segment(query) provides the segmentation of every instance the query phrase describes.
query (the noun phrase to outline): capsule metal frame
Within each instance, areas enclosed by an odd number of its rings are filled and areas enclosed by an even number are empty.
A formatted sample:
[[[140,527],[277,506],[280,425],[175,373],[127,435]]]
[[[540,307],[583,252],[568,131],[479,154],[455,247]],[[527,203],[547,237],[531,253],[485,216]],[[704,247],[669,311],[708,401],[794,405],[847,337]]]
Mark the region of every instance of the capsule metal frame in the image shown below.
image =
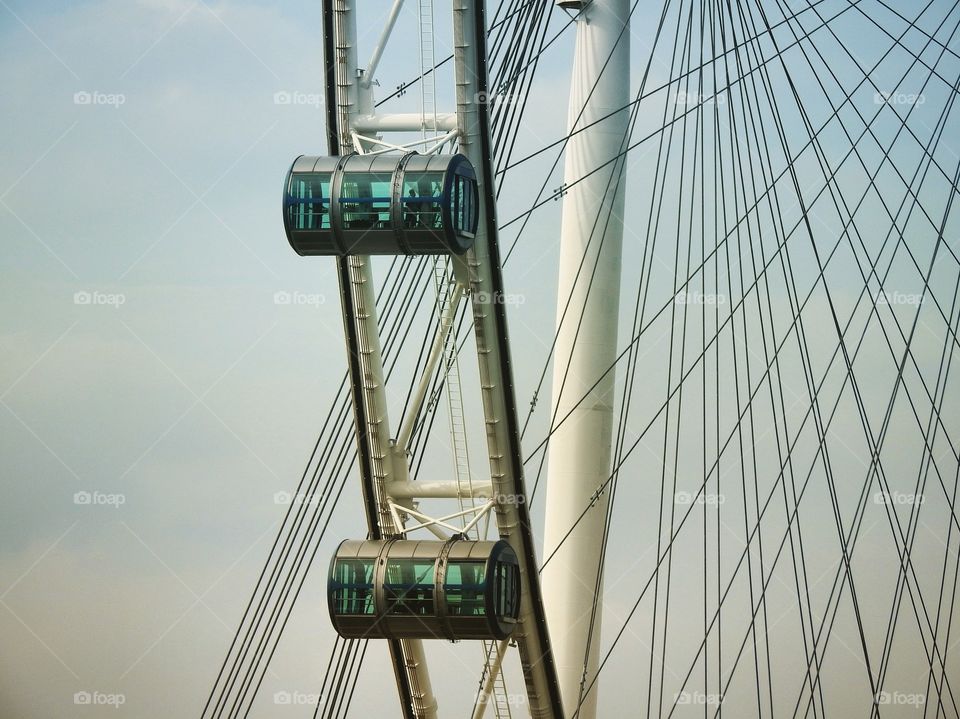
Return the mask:
[[[463,254],[472,247],[479,219],[479,196],[475,170],[465,155],[422,155],[412,152],[402,155],[390,155],[300,156],[294,160],[286,176],[283,198],[283,222],[288,241],[297,254],[310,256]],[[371,194],[353,196],[344,194],[352,182],[359,191],[360,185],[362,179]],[[389,195],[374,196],[371,189],[373,184],[389,184]],[[417,183],[416,195],[403,195],[408,180]],[[440,175],[439,182],[422,179]]]
[[[471,639],[507,639],[516,627],[520,598],[519,562],[514,551],[506,541],[477,541],[454,539],[449,541],[381,540],[346,540],[339,545],[331,561],[328,574],[327,601],[331,623],[340,636],[347,638],[408,638],[462,640]],[[410,561],[413,566],[432,566],[433,577],[430,583],[398,583],[390,581],[388,568],[397,561]],[[337,576],[338,562],[357,561],[372,562],[372,572],[368,582],[361,584],[341,582]],[[483,585],[462,582],[464,567],[472,564],[483,565]],[[480,607],[475,597],[468,600],[468,592],[477,595],[481,590],[483,595],[483,614],[460,614],[456,608]],[[431,588],[430,600],[411,596],[412,587]],[[461,581],[449,582],[448,569],[457,564]],[[425,601],[430,601],[430,612],[418,613],[408,610],[413,603],[422,608]],[[354,608],[364,611],[348,613],[337,611],[338,607],[352,602]],[[348,587],[355,592],[360,586],[365,594],[337,594]],[[402,595],[391,594],[398,587],[408,588]],[[459,601],[451,601],[451,596],[459,596]]]

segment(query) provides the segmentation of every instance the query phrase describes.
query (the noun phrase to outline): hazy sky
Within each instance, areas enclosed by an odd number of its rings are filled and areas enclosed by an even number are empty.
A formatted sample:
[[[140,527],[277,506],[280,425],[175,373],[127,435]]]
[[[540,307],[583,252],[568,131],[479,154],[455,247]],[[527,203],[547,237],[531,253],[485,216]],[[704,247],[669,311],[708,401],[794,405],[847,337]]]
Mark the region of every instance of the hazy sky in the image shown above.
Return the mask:
[[[0,504],[0,717],[69,717],[83,715],[165,717],[198,715],[285,510],[272,497],[296,485],[345,366],[333,261],[299,259],[283,237],[279,197],[284,174],[296,154],[324,152],[319,3],[106,2],[4,3],[0,10],[0,75],[3,79],[2,235],[0,341],[3,500]],[[308,586],[276,667],[276,691],[316,692],[332,639],[318,578]],[[362,532],[358,491],[350,491],[329,533],[328,552],[341,538]],[[381,68],[385,88],[411,78],[417,58],[399,45]],[[76,691],[124,695],[121,709],[75,706]],[[396,707],[391,688],[370,673],[374,692],[359,697],[358,705]],[[75,504],[76,492],[122,495],[122,504]],[[308,304],[276,304],[277,292],[309,294]],[[300,93],[289,106],[274,102],[277,92]],[[397,32],[410,32],[415,11],[408,9]],[[557,136],[563,127],[560,117],[542,121]],[[378,24],[362,36],[368,54]],[[311,707],[288,707],[291,716],[309,715]],[[369,10],[380,18],[388,6],[377,2]],[[368,661],[382,665],[381,648]]]
[[[160,0],[0,1],[0,110],[4,119],[0,192],[0,719],[100,716],[160,717],[198,716],[285,510],[273,496],[296,485],[346,367],[333,261],[296,257],[284,239],[280,217],[280,184],[295,155],[324,153],[319,4]],[[916,364],[904,370],[913,405],[898,397],[882,456],[889,487],[909,494],[926,455],[918,423],[927,421],[936,384],[943,425],[914,551],[916,579],[931,626],[905,593],[886,688],[900,697],[924,693],[934,635],[956,694],[960,648],[945,627],[960,616],[950,584],[956,578],[957,534],[946,499],[956,484],[960,400],[954,379],[937,383],[941,351],[955,343],[958,219],[946,210],[951,184],[935,171],[921,187],[931,218],[899,223],[914,254],[877,249],[891,226],[879,198],[897,208],[905,189],[894,168],[912,174],[960,75],[955,10],[937,1],[921,26],[951,48],[941,60],[931,47],[922,54],[941,74],[927,87],[917,70],[890,92],[925,93],[909,137],[895,145],[857,219],[867,254],[893,263],[880,312],[895,313],[905,332],[917,314]],[[694,494],[704,479],[703,417],[733,428],[736,376],[729,336],[713,364],[720,387],[692,379],[683,407],[658,420],[680,317],[667,313],[645,331],[627,443],[644,436],[625,468],[611,532],[603,653],[626,626],[603,678],[602,717],[632,715],[645,702],[652,626],[659,660],[663,625],[649,598],[626,620],[655,565],[661,499]],[[631,335],[633,302],[642,282],[657,309],[675,295],[673,269],[689,257],[675,236],[695,212],[679,205],[684,164],[668,170],[663,228],[648,234],[657,146],[647,142],[633,153],[628,175],[621,348]],[[525,412],[546,360],[554,321],[559,203],[549,202],[536,214],[506,269],[506,283],[524,299],[509,308],[516,363],[518,405]],[[303,697],[318,690],[332,642],[320,568],[307,582],[253,715],[312,717],[308,701],[276,705],[276,691]],[[668,661],[663,700],[669,708],[693,659],[703,634],[704,546],[720,541],[700,508],[674,551]],[[823,620],[839,556],[836,525],[811,423],[798,440],[797,483],[809,469],[813,478],[801,509],[815,624]],[[721,463],[725,581],[737,565],[753,501],[775,490],[781,464],[769,405],[754,417],[757,468],[748,492],[740,454]],[[871,502],[865,515],[855,568],[870,650],[880,655],[899,568],[893,531],[883,502]],[[789,549],[768,590],[773,697],[792,707],[803,681],[803,634]],[[520,156],[563,135],[573,34],[564,33],[541,65],[518,146]],[[859,638],[847,594],[822,669],[830,716],[852,716],[870,703]],[[856,403],[848,391],[828,434],[845,528],[871,464]],[[882,424],[903,343],[887,313],[892,353],[878,329],[871,330],[854,366],[865,411],[875,432]],[[792,257],[800,296],[815,289],[804,316],[815,381],[821,380],[837,341],[807,238]],[[480,662],[475,645],[431,646],[442,707],[469,707]],[[396,716],[396,701],[383,645],[373,643],[352,716]],[[842,320],[869,325],[855,250],[841,250],[825,280]],[[529,207],[557,152],[513,171],[500,205],[501,220]],[[729,598],[728,637],[709,650],[732,666],[750,622],[750,586],[740,573]],[[854,54],[870,67],[893,42],[863,17],[849,13],[834,25]],[[341,539],[364,534],[358,485],[351,483],[321,544],[318,568]],[[802,363],[794,351],[779,370],[794,431],[810,404]],[[634,20],[632,88],[639,85],[661,6],[640,8]],[[392,45],[381,70],[381,94],[414,76],[418,60],[410,42]],[[931,223],[944,217],[946,249],[929,282],[949,321],[931,303],[896,299],[919,296],[936,239]],[[730,684],[731,712],[751,715],[755,689],[752,656]],[[816,127],[829,116],[814,73],[798,64],[796,80]],[[845,222],[815,201],[811,231],[818,247],[833,246]],[[867,165],[877,166],[896,126],[888,109],[862,147]],[[934,155],[946,174],[956,170],[960,123],[950,115]],[[368,55],[389,3],[362,3],[361,59]],[[719,271],[690,286],[734,305],[743,287]],[[743,327],[736,357],[764,369],[756,312]],[[776,517],[765,519],[763,557],[772,561],[786,524],[779,492]],[[819,34],[826,55],[849,87],[859,80],[834,39]],[[782,330],[792,317],[783,277],[765,289]],[[811,197],[823,187],[823,175],[810,154],[799,164],[801,185]],[[864,172],[846,163],[837,181],[855,202],[867,186]],[[836,122],[822,136],[831,161],[843,156],[851,144]],[[662,125],[663,92],[640,118],[636,137]],[[909,54],[898,50],[876,71],[881,83],[907,69]],[[525,444],[532,450],[547,428],[545,389]],[[753,246],[777,246],[775,227],[762,211]],[[669,77],[671,49],[658,47],[649,83]],[[690,319],[685,370],[702,347],[700,319]],[[845,373],[839,360],[827,374],[826,393],[836,399]],[[869,0],[879,22],[898,36],[904,23]],[[862,112],[876,112],[875,87],[865,85],[854,103]],[[396,36],[415,33],[415,3],[408,3]],[[651,276],[640,275],[652,238],[661,236]],[[882,716],[918,716],[916,703],[899,703]],[[849,104],[839,117],[859,135],[864,128]],[[918,52],[928,37],[914,30],[903,41]],[[100,707],[75,704],[78,692],[100,697]],[[676,716],[701,716],[703,703],[679,707]],[[801,219],[796,204],[781,209],[788,226]],[[845,0],[821,3],[825,17],[848,6]],[[803,133],[796,115],[787,118],[787,132]],[[548,194],[561,184],[556,172],[545,181]],[[905,528],[912,506],[895,507]],[[915,4],[901,1],[898,11],[913,17]],[[482,449],[474,453],[474,471],[483,472]],[[511,666],[512,692],[522,691]]]

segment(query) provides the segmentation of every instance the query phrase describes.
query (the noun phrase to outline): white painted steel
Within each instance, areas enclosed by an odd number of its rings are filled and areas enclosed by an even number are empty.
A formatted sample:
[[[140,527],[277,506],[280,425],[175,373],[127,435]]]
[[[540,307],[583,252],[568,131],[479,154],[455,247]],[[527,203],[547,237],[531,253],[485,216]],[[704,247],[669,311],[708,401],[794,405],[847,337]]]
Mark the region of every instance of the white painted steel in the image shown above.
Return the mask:
[[[623,222],[624,189],[622,158],[574,185],[577,181],[621,153],[628,121],[627,106],[629,95],[629,2],[625,0],[593,0],[578,17],[575,55],[569,104],[569,128],[572,133],[613,112],[613,116],[571,137],[565,150],[565,184],[570,185],[563,199],[557,318],[558,334],[554,364],[551,417],[554,423],[565,417],[582,397],[587,396],[554,433],[549,445],[544,556],[556,553],[542,571],[542,588],[565,709],[572,716],[581,699],[581,692],[597,672],[602,594],[601,546],[609,494],[595,495],[610,473],[615,374],[611,371],[591,390],[616,357]],[[597,688],[592,689],[580,709],[578,719],[595,719]],[[588,656],[588,637],[598,581],[601,589]],[[571,534],[566,536],[592,501],[592,506]]]
[[[393,114],[362,115],[357,117],[352,128],[357,131],[363,133],[396,132],[419,132],[423,130],[442,132],[447,132],[457,128],[457,122],[456,115],[451,113],[440,113],[423,119],[419,113],[391,113]]]
[[[367,431],[380,528],[384,536],[396,536],[404,527],[395,523],[386,490],[395,472],[406,478],[406,466],[395,468],[394,463],[398,458],[398,453],[394,451],[390,437],[390,431],[373,281],[369,256],[352,256],[347,259],[353,291],[358,326],[359,358],[364,378],[363,392],[367,415]],[[437,703],[434,696],[421,640],[404,638],[401,642],[415,703],[416,714],[421,719],[437,719]]]
[[[394,0],[390,13],[386,21],[384,28],[371,56],[371,58],[361,80],[361,88],[366,89],[371,88],[374,80],[379,63],[403,5],[404,0]]]
[[[436,83],[434,43],[434,19],[433,0],[418,0],[419,8],[420,71],[421,121],[424,133],[430,122],[436,127]]]
[[[369,257],[354,256],[347,259],[353,296],[359,347],[359,359],[364,379],[363,396],[368,426],[360,429],[367,432],[371,456],[372,479],[381,532],[386,536],[394,535],[403,528],[395,525],[385,488],[393,475],[393,464],[397,454],[392,450],[373,279]],[[357,17],[353,0],[339,0],[335,4],[335,49],[337,64],[337,99],[341,149],[348,150],[353,146],[354,122],[363,105],[360,101],[361,96],[369,97],[370,93],[360,93],[360,76],[357,63]],[[400,640],[414,705],[414,712],[419,719],[437,719],[437,703],[434,696],[421,640]],[[401,478],[406,480],[406,466],[402,466]]]
[[[513,445],[507,420],[509,388],[503,373],[505,358],[501,356],[494,304],[477,299],[494,297],[493,262],[489,252],[488,233],[494,230],[488,227],[484,174],[480,172],[478,178],[480,205],[480,218],[474,246],[467,254],[472,294],[472,305],[491,475],[494,491],[501,496],[525,495],[523,477],[514,473],[512,452],[519,452],[519,446]],[[527,579],[530,575],[528,563],[535,560],[524,541],[524,529],[521,525],[521,509],[517,502],[499,502],[496,506],[496,516],[500,537],[511,544],[518,557],[522,581],[518,626],[513,635],[517,644],[527,692],[528,708],[533,719],[563,719],[552,707],[550,677],[546,667],[551,645],[545,627],[537,622],[532,591]],[[458,125],[460,129],[460,150],[479,169],[492,160],[484,156],[477,99],[482,95],[478,80],[481,71],[476,64],[476,47],[486,39],[476,36],[475,19],[476,4],[484,0],[453,0],[454,42]]]
[[[347,258],[352,291],[363,383],[362,391],[368,440],[378,522],[384,536],[395,536],[402,528],[402,513],[425,520],[420,526],[440,534],[442,528],[458,530],[446,521],[475,511],[465,530],[469,531],[494,509],[500,537],[510,543],[519,557],[522,575],[519,626],[514,634],[525,679],[529,712],[534,719],[562,719],[545,622],[540,608],[534,546],[525,512],[522,470],[517,472],[519,449],[515,423],[509,422],[512,398],[506,349],[501,345],[501,324],[494,304],[472,301],[491,477],[490,481],[477,481],[472,496],[494,498],[476,507],[435,520],[417,511],[412,500],[432,491],[445,494],[449,489],[438,482],[409,482],[405,443],[391,443],[372,273],[367,256]],[[361,138],[385,132],[456,132],[462,152],[480,169],[488,164],[478,116],[478,98],[482,97],[476,51],[486,40],[477,34],[476,13],[482,0],[454,0],[454,44],[457,102],[457,113],[374,114],[371,89],[357,65],[355,4],[350,0],[335,2],[337,98],[342,152],[362,151]],[[452,258],[457,281],[468,284],[473,298],[494,297],[495,258],[490,255],[484,187],[485,179],[480,176],[481,219],[475,246],[464,258]],[[406,670],[414,696],[417,719],[434,719],[438,716],[420,640],[401,640]],[[493,688],[494,694],[502,693],[502,677]],[[462,497],[463,481],[454,483]],[[409,428],[403,429],[401,439],[409,437]],[[398,146],[378,140],[376,144]]]
[[[397,499],[438,498],[456,499],[464,494],[462,484],[455,480],[418,480],[414,482],[392,482],[389,488],[390,495]],[[492,484],[489,480],[473,479],[471,496],[475,498],[488,498],[493,496]]]
[[[405,421],[398,434],[396,442],[398,448],[404,452],[408,451],[410,443],[422,405],[428,391],[438,364],[444,355],[445,348],[449,334],[455,320],[463,290],[462,284],[457,283],[453,290],[449,303],[443,316],[430,353],[421,375],[418,385],[408,404]]]

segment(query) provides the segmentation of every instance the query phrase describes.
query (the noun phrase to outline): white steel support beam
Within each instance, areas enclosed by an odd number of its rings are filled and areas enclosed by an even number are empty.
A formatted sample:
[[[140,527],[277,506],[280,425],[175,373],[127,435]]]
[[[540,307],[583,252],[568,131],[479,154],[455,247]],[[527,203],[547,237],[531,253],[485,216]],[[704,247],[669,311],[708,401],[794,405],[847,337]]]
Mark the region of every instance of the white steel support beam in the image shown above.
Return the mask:
[[[438,498],[457,499],[465,496],[464,488],[460,482],[451,480],[429,481],[419,480],[414,482],[393,481],[389,486],[388,490],[391,496],[396,499]],[[492,483],[488,480],[472,479],[469,496],[473,498],[489,498],[493,496]]]
[[[351,134],[354,129],[353,124],[356,117],[363,110],[360,106],[359,77],[357,50],[356,10],[353,0],[334,0],[334,15],[338,125],[340,136],[339,142],[341,150],[350,148],[352,144]]]
[[[478,170],[480,218],[474,246],[467,254],[473,300],[472,305],[492,484],[497,496],[526,497],[525,492],[504,306],[493,301],[482,301],[478,298],[494,298],[502,291],[498,248],[493,240],[497,237],[488,108],[477,101],[487,91],[485,57],[486,28],[483,16],[483,0],[453,0],[454,52],[460,150]],[[520,560],[521,596],[518,626],[512,636],[516,639],[526,686],[529,711],[533,719],[564,719],[539,588],[538,569],[528,510],[523,501],[496,503],[496,516],[500,537],[511,545]]]
[[[441,132],[447,132],[457,129],[457,116],[452,113],[438,113],[434,119],[433,115],[424,118],[418,113],[386,113],[382,114],[366,114],[358,116],[354,121],[353,129],[361,133],[372,134],[383,132],[418,132],[422,130]]]
[[[358,360],[363,383],[362,396],[367,427],[358,427],[356,431],[365,433],[369,448],[372,494],[367,499],[376,503],[380,535],[386,537],[395,536],[404,530],[395,521],[385,487],[395,474],[406,480],[406,465],[395,472],[394,461],[404,456],[392,450],[373,278],[368,256],[352,256],[347,259],[353,306],[351,313],[356,326]],[[352,149],[356,117],[362,111],[370,112],[372,108],[364,107],[364,96],[369,101],[370,93],[361,93],[359,88],[361,77],[357,63],[357,20],[354,0],[334,0],[335,53],[337,66],[337,86],[338,126],[342,153]],[[403,665],[411,691],[412,713],[419,719],[437,719],[437,703],[433,693],[421,640],[399,640]]]
[[[418,526],[443,536],[443,528],[460,534],[489,521],[493,510],[501,540],[508,541],[518,556],[521,574],[518,626],[512,636],[518,647],[532,719],[564,719],[560,690],[550,646],[539,581],[536,550],[526,498],[504,305],[495,301],[503,291],[498,244],[489,109],[480,99],[487,94],[484,0],[453,0],[454,49],[457,113],[436,114],[434,105],[418,114],[374,114],[373,75],[400,4],[395,0],[388,25],[371,60],[371,72],[365,77],[357,64],[355,0],[326,0],[333,3],[334,66],[327,73],[335,73],[337,134],[339,154],[382,147],[398,150],[407,146],[381,140],[381,132],[432,132],[440,136],[421,140],[436,147],[458,138],[461,150],[478,170],[480,205],[475,247],[464,256],[450,257],[458,286],[440,328],[431,366],[440,361],[461,291],[471,294],[491,480],[456,482],[410,482],[406,448],[432,372],[427,373],[396,443],[391,441],[373,279],[368,257],[348,257],[338,266],[344,291],[346,326],[355,355],[350,359],[361,452],[368,517],[374,536],[399,536],[406,516],[425,520]],[[416,719],[435,719],[437,712],[420,640],[391,641],[397,681]],[[432,496],[488,500],[437,520],[420,513],[413,502],[417,497]],[[433,43],[424,34],[433,29],[431,2],[421,0],[421,65]],[[462,529],[447,521],[475,514]],[[499,646],[498,663],[508,645]]]
[[[419,383],[416,390],[411,399],[406,412],[406,419],[397,436],[396,444],[399,450],[406,452],[420,414],[420,410],[433,378],[433,374],[443,354],[447,339],[455,320],[463,293],[463,286],[457,282],[451,295],[449,304],[441,321]]]
[[[609,497],[607,492],[596,494],[610,473],[615,375],[607,372],[616,355],[624,202],[623,157],[614,161],[624,144],[628,124],[629,80],[629,2],[625,0],[593,0],[577,16],[577,36],[569,104],[570,139],[565,150],[565,183],[572,185],[563,200],[557,313],[558,333],[554,366],[551,417],[566,419],[554,432],[549,445],[544,553],[552,558],[542,572],[543,589],[565,707],[571,715],[579,708],[578,719],[595,719],[597,687],[584,697],[583,693],[597,672],[602,596],[601,551]]]
[[[390,13],[388,17],[381,35],[375,47],[365,72],[361,81],[361,89],[366,90],[370,89],[373,83],[378,66],[384,50],[392,32],[403,5],[404,0],[394,0]]]
[[[392,449],[380,340],[378,330],[373,283],[369,257],[360,255],[347,257],[354,297],[360,344],[358,351],[364,379],[362,388],[366,410],[366,427],[361,428],[367,435],[370,448],[371,468],[376,496],[380,527],[385,537],[394,536],[403,531],[402,527],[395,526],[388,505],[386,488],[396,473],[393,466],[394,456]]]

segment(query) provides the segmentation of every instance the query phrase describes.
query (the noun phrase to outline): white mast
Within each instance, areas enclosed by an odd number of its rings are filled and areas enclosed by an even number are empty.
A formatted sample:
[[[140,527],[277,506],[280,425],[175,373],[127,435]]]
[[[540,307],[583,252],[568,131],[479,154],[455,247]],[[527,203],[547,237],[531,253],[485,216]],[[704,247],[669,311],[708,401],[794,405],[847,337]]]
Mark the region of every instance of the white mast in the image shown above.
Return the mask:
[[[571,11],[579,11],[569,106],[569,128],[572,133],[612,113],[616,113],[570,138],[565,151],[565,185],[569,185],[563,201],[557,315],[558,337],[555,351],[551,416],[555,424],[565,417],[582,397],[587,396],[555,432],[549,446],[544,558],[548,557],[563,543],[541,573],[550,633],[567,715],[572,716],[597,669],[600,643],[600,605],[598,601],[586,672],[584,666],[600,566],[600,554],[609,494],[594,496],[610,475],[614,385],[614,372],[609,372],[591,392],[587,393],[614,361],[616,353],[623,223],[624,188],[622,159],[606,164],[622,152],[628,119],[629,61],[629,3],[625,0],[564,1],[557,3]],[[596,715],[596,688],[583,700],[578,719],[593,719]],[[568,537],[564,537],[593,499],[595,503]],[[577,181],[602,166],[585,180]]]

